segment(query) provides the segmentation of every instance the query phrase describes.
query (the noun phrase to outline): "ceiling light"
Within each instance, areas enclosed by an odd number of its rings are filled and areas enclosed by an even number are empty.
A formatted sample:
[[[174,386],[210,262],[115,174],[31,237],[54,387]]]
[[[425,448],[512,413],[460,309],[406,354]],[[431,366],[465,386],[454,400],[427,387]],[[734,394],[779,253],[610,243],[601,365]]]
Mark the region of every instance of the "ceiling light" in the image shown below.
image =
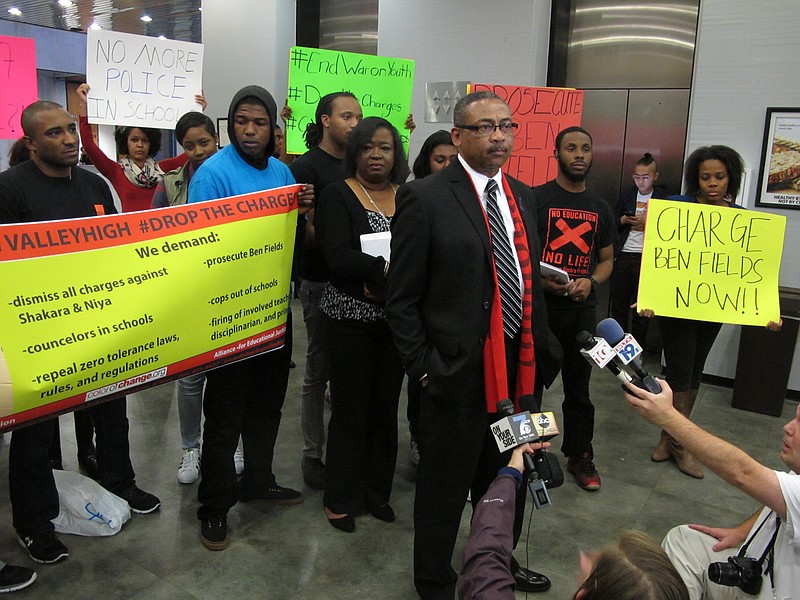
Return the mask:
[[[89,29],[96,30],[94,31],[103,29],[102,28],[97,22],[93,22],[89,27]]]
[[[73,4],[72,0],[58,0],[59,7],[60,6],[64,8],[68,8],[72,6]]]
[[[158,37],[157,35],[157,39],[164,40],[168,39],[163,35],[159,35]]]
[[[14,16],[22,16],[22,12],[19,8],[15,7],[10,7],[7,12],[11,15]]]
[[[152,21],[152,18],[148,15],[146,14],[141,17],[140,16],[140,20],[146,23],[148,23]]]

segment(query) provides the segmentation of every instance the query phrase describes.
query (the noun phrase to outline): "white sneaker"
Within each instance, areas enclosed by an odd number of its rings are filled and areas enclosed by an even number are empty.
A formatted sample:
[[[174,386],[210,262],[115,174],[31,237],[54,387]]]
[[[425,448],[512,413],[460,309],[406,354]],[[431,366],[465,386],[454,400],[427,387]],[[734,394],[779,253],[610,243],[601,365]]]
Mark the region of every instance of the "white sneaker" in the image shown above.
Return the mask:
[[[199,477],[201,454],[201,450],[197,448],[183,450],[183,455],[178,472],[178,481],[183,484],[190,484],[195,482]]]
[[[237,448],[234,454],[233,461],[234,459],[235,470],[237,475],[241,475],[244,470],[244,457],[242,449]]]

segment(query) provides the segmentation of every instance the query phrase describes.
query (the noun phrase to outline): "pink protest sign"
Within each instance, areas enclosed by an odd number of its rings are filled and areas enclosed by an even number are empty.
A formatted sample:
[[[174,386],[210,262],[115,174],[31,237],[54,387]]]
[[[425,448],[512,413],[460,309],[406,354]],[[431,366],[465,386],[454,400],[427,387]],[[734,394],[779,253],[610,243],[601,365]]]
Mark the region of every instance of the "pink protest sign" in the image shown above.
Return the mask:
[[[20,117],[23,109],[28,105],[38,100],[35,43],[34,39],[5,36],[0,36],[0,139],[17,139],[23,136],[20,124]]]
[[[559,131],[567,127],[580,125],[584,91],[566,88],[528,87],[472,83],[469,91],[491,91],[501,97],[510,107],[513,119],[519,125],[516,131],[512,155],[503,168],[504,172],[531,186],[538,186],[554,178],[557,174],[557,162],[554,156],[555,138]]]

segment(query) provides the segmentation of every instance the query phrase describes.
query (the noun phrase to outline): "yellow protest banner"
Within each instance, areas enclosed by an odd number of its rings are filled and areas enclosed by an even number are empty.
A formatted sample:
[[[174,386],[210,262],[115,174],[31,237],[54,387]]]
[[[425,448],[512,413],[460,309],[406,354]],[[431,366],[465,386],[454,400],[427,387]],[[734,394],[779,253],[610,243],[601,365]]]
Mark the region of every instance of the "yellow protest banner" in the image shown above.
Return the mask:
[[[282,346],[286,327],[299,186],[294,186],[195,204],[110,216],[0,226],[0,359],[0,430],[15,428],[26,421],[95,401],[116,397]]]
[[[785,217],[761,212],[678,201],[649,200],[638,295],[638,309],[651,309],[658,315],[724,323],[763,326],[780,318],[778,282],[786,222]]]
[[[315,111],[320,99],[330,93],[345,91],[353,93],[360,104],[364,116],[377,116],[385,118],[395,126],[400,134],[407,155],[409,146],[408,131],[404,125],[411,108],[415,64],[413,60],[303,47],[291,47],[289,56],[288,103],[293,115],[286,123],[286,147],[288,153],[301,154],[307,150],[303,137],[307,124],[315,122]]]

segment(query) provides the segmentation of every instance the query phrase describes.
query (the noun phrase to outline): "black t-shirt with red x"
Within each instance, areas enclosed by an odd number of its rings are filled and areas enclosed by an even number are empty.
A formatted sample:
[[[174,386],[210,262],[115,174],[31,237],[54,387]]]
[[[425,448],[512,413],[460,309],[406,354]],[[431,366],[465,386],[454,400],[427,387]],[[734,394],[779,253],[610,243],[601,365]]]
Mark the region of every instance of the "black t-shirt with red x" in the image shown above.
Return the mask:
[[[610,206],[598,195],[588,190],[577,193],[569,192],[553,180],[534,189],[534,204],[537,209],[539,234],[543,249],[541,260],[564,270],[573,278],[589,277],[594,271],[601,249],[613,244],[616,233],[613,214]]]

